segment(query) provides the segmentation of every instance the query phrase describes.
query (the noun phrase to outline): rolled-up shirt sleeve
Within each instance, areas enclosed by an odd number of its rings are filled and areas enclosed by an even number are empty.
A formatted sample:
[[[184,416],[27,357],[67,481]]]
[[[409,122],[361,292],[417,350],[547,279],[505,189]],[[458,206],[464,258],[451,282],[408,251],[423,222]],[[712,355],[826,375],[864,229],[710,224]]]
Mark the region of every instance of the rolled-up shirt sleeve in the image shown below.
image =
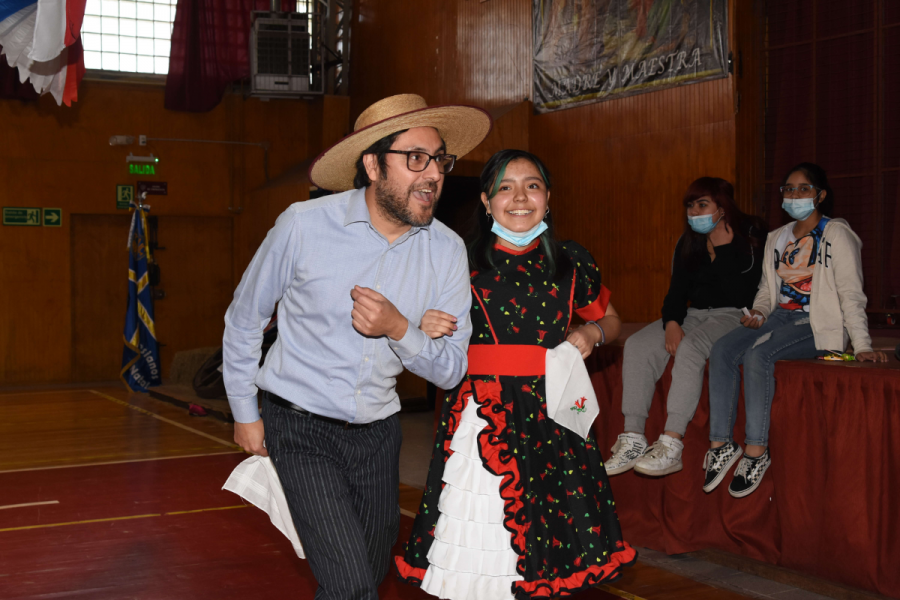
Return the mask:
[[[470,289],[467,258],[464,247],[460,247],[454,260],[446,284],[436,305],[431,308],[453,315],[457,318],[457,329],[452,335],[433,339],[420,330],[417,323],[409,322],[406,334],[398,341],[391,340],[389,344],[406,369],[444,389],[451,389],[461,381],[467,370],[467,350],[472,331],[470,312],[472,299]]]
[[[290,285],[294,277],[294,264],[300,244],[300,236],[296,226],[297,213],[288,210],[280,216],[254,256],[234,294],[234,298],[225,315],[225,329],[223,339],[223,377],[228,399],[235,421],[242,423],[256,422],[260,417],[255,380],[259,367],[264,329],[270,320],[276,305]]]

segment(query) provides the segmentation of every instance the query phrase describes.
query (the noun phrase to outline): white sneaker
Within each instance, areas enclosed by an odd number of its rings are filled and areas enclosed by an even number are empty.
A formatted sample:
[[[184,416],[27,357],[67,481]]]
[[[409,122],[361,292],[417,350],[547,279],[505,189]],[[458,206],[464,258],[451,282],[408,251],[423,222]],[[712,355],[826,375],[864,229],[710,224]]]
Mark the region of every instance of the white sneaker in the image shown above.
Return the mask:
[[[612,448],[612,454],[609,459],[605,464],[607,475],[611,476],[619,474],[630,470],[647,450],[648,446],[648,442],[644,435],[635,433],[623,433],[618,436],[618,440]]]
[[[634,466],[635,471],[650,476],[662,476],[681,471],[683,467],[681,457],[684,446],[681,441],[664,434],[651,446],[649,451],[636,462]]]

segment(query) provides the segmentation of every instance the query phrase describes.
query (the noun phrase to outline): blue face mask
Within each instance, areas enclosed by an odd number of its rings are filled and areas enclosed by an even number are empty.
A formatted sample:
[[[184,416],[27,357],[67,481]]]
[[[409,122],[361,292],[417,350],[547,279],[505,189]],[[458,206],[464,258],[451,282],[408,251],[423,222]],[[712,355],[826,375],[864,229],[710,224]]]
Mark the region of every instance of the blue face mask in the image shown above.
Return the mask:
[[[815,210],[815,199],[818,195],[812,198],[803,198],[797,199],[783,198],[783,202],[782,207],[791,217],[797,221],[802,221],[808,218]]]
[[[548,229],[547,223],[543,220],[537,225],[531,229],[525,232],[514,232],[509,230],[502,226],[495,220],[492,227],[492,232],[504,240],[518,247],[524,247],[530,244]]]
[[[688,216],[689,225],[692,230],[700,234],[704,234],[708,233],[714,229],[722,217],[713,222],[711,213],[706,215],[692,216]]]

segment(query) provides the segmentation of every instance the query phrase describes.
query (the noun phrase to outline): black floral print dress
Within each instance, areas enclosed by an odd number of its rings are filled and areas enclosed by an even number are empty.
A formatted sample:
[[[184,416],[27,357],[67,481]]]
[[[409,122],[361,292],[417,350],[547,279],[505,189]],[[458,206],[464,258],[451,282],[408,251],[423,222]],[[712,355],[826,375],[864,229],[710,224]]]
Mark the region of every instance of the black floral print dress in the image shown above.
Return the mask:
[[[610,298],[591,255],[574,241],[561,244],[571,268],[554,281],[538,242],[518,252],[495,245],[493,271],[471,273],[473,333],[469,353],[469,375],[445,397],[425,492],[404,555],[395,558],[400,579],[439,597],[460,600],[529,599],[571,595],[592,586],[614,580],[637,558],[634,550],[624,542],[601,455],[591,435],[585,439],[554,422],[547,414],[545,378],[535,359],[566,340],[573,312],[588,320],[602,319]],[[531,374],[521,372],[525,363],[535,366]],[[486,362],[485,355],[499,359]]]

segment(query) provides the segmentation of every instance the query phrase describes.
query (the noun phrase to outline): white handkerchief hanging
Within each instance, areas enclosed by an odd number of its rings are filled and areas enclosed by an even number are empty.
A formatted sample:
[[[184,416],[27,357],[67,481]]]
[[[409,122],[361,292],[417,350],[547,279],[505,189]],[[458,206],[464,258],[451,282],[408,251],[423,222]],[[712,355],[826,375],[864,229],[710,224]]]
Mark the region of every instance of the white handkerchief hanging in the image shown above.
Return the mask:
[[[284,493],[278,475],[269,457],[252,456],[241,463],[235,468],[222,488],[233,492],[268,514],[273,525],[290,540],[298,557],[305,558],[305,554],[293,523]]]
[[[546,351],[546,377],[547,407],[548,416],[554,421],[586,439],[590,433],[592,424],[599,413],[599,408],[594,389],[579,350],[569,342],[564,342],[556,348]]]

